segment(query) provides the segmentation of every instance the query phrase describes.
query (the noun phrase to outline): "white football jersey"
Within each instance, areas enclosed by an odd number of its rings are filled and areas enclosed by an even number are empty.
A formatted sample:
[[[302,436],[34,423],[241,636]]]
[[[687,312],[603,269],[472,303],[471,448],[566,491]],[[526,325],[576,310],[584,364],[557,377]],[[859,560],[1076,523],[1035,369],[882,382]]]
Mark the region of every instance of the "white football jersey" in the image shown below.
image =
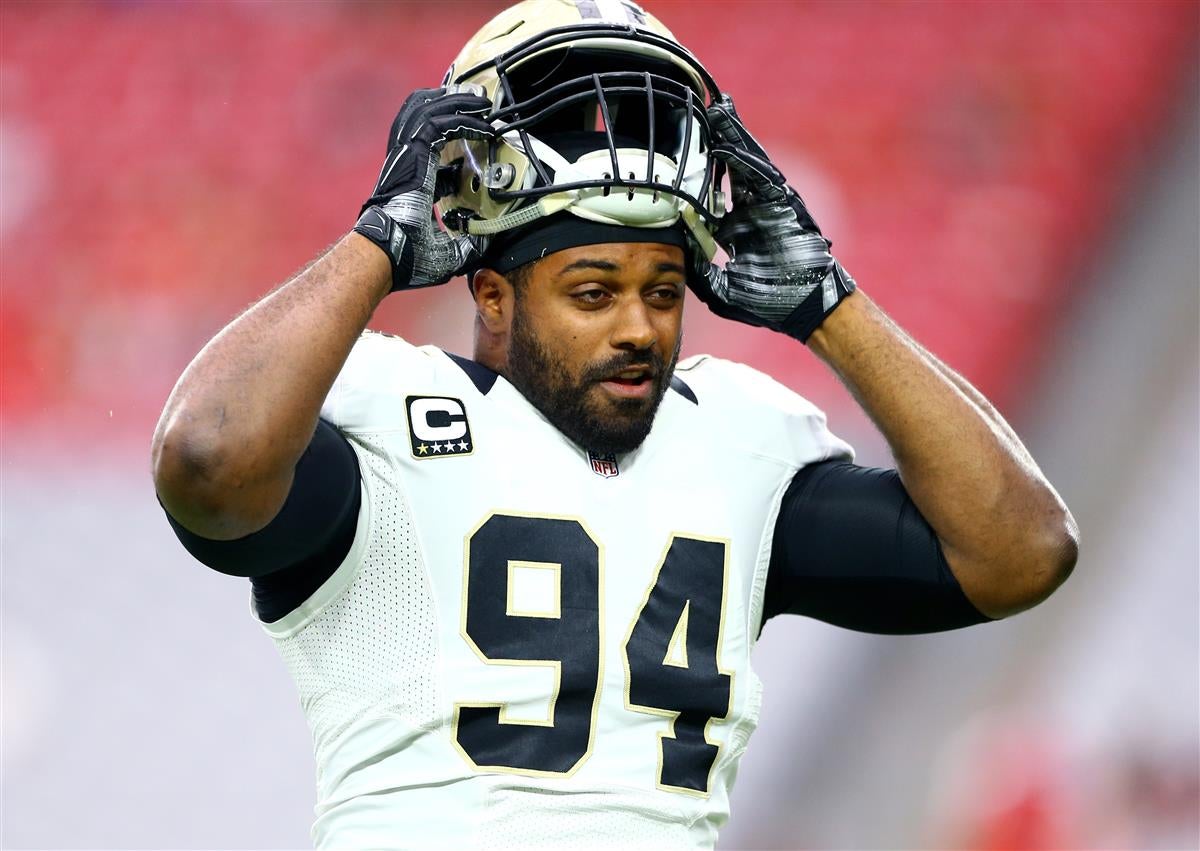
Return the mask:
[[[758,720],[761,686],[751,667],[775,522],[783,492],[798,467],[821,460],[851,457],[851,448],[827,431],[824,415],[810,403],[750,367],[703,355],[681,361],[645,444],[624,456],[596,457],[567,440],[505,379],[440,351],[369,331],[359,339],[321,413],[344,432],[358,455],[362,476],[362,502],[354,544],[335,574],[292,614],[266,626],[295,679],[314,739],[318,788],[314,841],[320,848],[679,848],[711,848],[728,813],[728,798],[740,757]]]

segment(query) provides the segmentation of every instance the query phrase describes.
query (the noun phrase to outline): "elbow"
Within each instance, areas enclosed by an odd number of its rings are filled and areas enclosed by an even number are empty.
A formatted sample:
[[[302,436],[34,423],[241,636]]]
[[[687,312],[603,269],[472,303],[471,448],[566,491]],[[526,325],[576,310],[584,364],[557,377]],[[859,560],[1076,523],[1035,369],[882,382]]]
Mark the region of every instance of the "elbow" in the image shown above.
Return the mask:
[[[228,463],[218,444],[201,433],[169,423],[161,422],[154,436],[151,449],[151,470],[155,488],[160,500],[169,513],[186,526],[198,516],[215,513],[219,507],[220,495],[225,491]]]
[[[1026,605],[1021,608],[1028,608],[1045,600],[1067,580],[1074,570],[1079,554],[1079,535],[1078,528],[1069,512],[1065,512],[1062,521],[1049,530],[1045,530],[1040,537],[1040,544],[1029,557],[1030,565]]]
[[[1060,518],[1037,529],[1029,529],[1020,541],[985,562],[978,562],[972,567],[960,563],[963,570],[954,569],[967,596],[981,613],[993,619],[1005,618],[1036,606],[1052,595],[1068,578],[1074,570],[1079,555],[1079,531],[1073,517],[1064,509]]]
[[[246,459],[253,454],[238,451],[213,432],[163,420],[156,431],[151,448],[151,470],[156,492],[163,507],[179,524],[200,536],[220,540],[237,538],[261,528],[279,507],[263,495],[269,490],[272,496],[282,486],[271,482],[259,482],[245,466]]]
[[[1074,570],[1079,554],[1079,529],[1072,515],[1067,511],[1065,517],[1063,526],[1058,541],[1058,562],[1059,578],[1056,587],[1066,580]]]

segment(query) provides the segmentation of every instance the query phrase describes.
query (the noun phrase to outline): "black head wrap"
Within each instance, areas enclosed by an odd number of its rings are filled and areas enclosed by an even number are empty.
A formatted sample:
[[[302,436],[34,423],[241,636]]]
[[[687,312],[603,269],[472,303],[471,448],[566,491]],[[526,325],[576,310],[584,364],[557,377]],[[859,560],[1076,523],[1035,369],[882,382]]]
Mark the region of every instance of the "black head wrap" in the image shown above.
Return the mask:
[[[665,228],[636,227],[606,224],[583,219],[568,212],[561,212],[524,227],[500,234],[491,242],[479,266],[489,268],[503,275],[525,264],[564,249],[606,243],[659,243],[676,246],[688,252],[684,225],[680,222]]]

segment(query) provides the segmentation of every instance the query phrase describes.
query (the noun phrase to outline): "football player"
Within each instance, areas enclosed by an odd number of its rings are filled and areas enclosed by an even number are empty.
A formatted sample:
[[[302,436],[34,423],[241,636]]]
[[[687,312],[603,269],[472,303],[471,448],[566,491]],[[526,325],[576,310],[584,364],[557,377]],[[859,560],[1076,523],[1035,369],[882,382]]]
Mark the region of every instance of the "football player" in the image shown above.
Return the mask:
[[[659,22],[631,2],[527,0],[491,20],[464,48],[440,87],[415,91],[394,119],[377,184],[352,231],[316,262],[233,321],[195,357],[168,400],[153,443],[155,487],[180,540],[203,564],[251,580],[255,612],[293,675],[314,737],[319,802],[313,836],[318,847],[425,848],[712,848],[740,757],[755,726],[762,694],[749,655],[766,619],[792,613],[881,634],[944,631],[1007,616],[1044,600],[1074,567],[1075,522],[1014,433],[982,395],[888,320],[836,261],[815,221],[706,70]],[[843,379],[890,443],[898,470],[861,468],[815,406],[756,370],[706,354],[678,361],[686,286],[720,316],[783,333],[806,345]],[[475,304],[475,351],[470,359],[363,329],[386,295],[441,283],[466,272]],[[712,264],[717,244],[731,259]]]

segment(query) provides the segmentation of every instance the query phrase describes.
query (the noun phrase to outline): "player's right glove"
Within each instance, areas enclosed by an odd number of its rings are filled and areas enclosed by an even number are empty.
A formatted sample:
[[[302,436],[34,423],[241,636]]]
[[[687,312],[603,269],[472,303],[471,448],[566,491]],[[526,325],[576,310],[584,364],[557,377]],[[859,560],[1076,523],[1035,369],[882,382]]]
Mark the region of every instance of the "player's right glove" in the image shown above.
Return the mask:
[[[364,204],[353,230],[373,242],[387,255],[392,269],[392,291],[446,283],[483,250],[478,237],[454,237],[439,227],[433,213],[439,154],[446,141],[455,138],[486,139],[494,135],[492,128],[482,117],[492,108],[479,86],[451,86],[435,89],[419,89],[407,98],[391,125],[386,156],[374,192]]]
[[[801,199],[740,120],[728,95],[724,95],[706,111],[713,134],[711,155],[728,166],[733,209],[721,221],[714,238],[730,256],[723,269],[704,260],[702,252],[692,252],[699,262],[690,282],[693,291],[719,316],[779,331],[804,342],[843,299],[856,289],[856,284],[829,252],[831,244],[823,235]]]

